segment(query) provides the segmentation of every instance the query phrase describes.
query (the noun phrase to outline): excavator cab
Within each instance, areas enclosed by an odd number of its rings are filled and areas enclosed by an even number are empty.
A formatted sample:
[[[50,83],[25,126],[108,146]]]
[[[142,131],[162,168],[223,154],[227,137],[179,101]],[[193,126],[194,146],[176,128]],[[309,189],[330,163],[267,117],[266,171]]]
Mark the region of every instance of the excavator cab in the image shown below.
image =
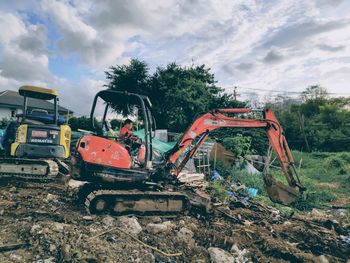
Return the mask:
[[[56,90],[30,86],[23,86],[19,88],[19,94],[24,97],[23,112],[22,114],[17,115],[18,121],[17,135],[15,140],[11,145],[10,157],[24,158],[22,157],[33,158],[54,158],[65,159],[69,157],[70,153],[70,148],[71,130],[69,126],[65,124],[63,117],[59,118],[58,109],[58,93]],[[49,101],[53,101],[52,115],[40,109],[34,109],[29,112],[28,107],[28,101],[32,98]]]
[[[90,116],[91,124],[93,135],[82,136],[78,141],[75,152],[73,155],[73,163],[79,163],[79,165],[72,166],[80,169],[73,169],[72,177],[77,179],[82,177],[96,180],[102,182],[137,182],[149,180],[149,175],[152,168],[152,128],[154,125],[153,119],[150,112],[151,104],[148,97],[137,94],[110,90],[104,90],[97,93],[94,99]],[[110,111],[119,112],[124,108],[136,109],[141,113],[140,119],[145,132],[143,141],[139,140],[140,145],[137,156],[133,156],[130,145],[126,144],[123,138],[111,130],[109,123],[107,119]],[[101,99],[104,104],[104,110],[100,126],[95,122],[98,103]]]
[[[0,177],[19,177],[29,179],[52,179],[60,172],[65,175],[69,172],[69,168],[63,161],[70,156],[71,128],[65,123],[64,118],[59,116],[58,111],[58,93],[56,90],[32,86],[23,86],[19,88],[19,93],[23,98],[23,104],[22,113],[17,115],[6,128],[2,144],[4,152],[4,158],[0,159]],[[46,110],[33,108],[37,99],[47,101],[54,101],[51,113]],[[29,103],[32,109],[29,112]]]

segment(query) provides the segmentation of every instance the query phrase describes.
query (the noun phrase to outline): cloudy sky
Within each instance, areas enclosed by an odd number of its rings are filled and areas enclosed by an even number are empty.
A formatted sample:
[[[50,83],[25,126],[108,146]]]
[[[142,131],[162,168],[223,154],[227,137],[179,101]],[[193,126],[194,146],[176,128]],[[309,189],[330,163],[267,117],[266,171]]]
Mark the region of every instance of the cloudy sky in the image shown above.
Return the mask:
[[[202,1],[198,0],[134,0],[60,0],[0,0],[0,90],[11,89],[16,90],[21,84],[33,84],[56,88],[61,94],[61,104],[70,108],[80,115],[89,113],[93,95],[100,89],[105,81],[103,72],[111,65],[127,63],[130,58],[138,58],[146,61],[152,69],[174,61],[182,65],[205,64],[213,70],[220,85],[232,93],[232,86],[238,86],[238,91],[243,98],[249,97],[249,93],[257,92],[261,98],[272,97],[283,92],[293,95],[305,89],[308,85],[321,84],[335,95],[350,95],[350,0],[227,0],[223,1],[213,0]]]

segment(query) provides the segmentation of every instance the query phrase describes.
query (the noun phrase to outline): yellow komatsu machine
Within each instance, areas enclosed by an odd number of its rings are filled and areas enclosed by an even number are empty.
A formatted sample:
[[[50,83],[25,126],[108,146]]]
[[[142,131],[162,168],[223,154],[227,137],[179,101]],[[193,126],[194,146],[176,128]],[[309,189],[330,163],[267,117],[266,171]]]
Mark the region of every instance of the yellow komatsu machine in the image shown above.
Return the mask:
[[[68,174],[69,170],[64,161],[69,158],[70,154],[71,131],[70,127],[66,124],[63,117],[59,116],[58,111],[58,92],[55,90],[32,86],[23,86],[19,88],[19,93],[23,98],[23,113],[13,117],[10,123],[7,127],[1,144],[2,148],[3,156],[0,160],[0,177],[9,177],[33,179],[51,179],[59,174],[57,173]],[[39,105],[34,105],[38,100],[53,101],[52,113],[42,109]],[[31,101],[31,112],[28,105]]]

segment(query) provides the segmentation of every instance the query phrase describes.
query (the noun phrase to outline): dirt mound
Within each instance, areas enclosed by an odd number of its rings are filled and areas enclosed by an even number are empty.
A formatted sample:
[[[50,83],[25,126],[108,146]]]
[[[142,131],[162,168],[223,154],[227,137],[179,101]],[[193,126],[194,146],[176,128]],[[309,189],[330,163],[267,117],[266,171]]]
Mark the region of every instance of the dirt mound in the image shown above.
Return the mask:
[[[0,187],[0,250],[0,262],[160,262],[219,262],[220,258],[229,258],[235,262],[319,262],[327,260],[331,262],[345,262],[350,256],[350,245],[343,241],[345,236],[349,235],[350,227],[339,223],[332,218],[297,216],[285,218],[276,211],[257,203],[251,203],[249,208],[244,207],[218,208],[214,215],[189,214],[172,217],[157,217],[159,216],[114,218],[107,216],[90,216],[85,213],[84,209],[68,196],[64,184],[52,183],[44,185],[20,182],[3,183]],[[21,246],[15,249],[5,246],[11,244]]]

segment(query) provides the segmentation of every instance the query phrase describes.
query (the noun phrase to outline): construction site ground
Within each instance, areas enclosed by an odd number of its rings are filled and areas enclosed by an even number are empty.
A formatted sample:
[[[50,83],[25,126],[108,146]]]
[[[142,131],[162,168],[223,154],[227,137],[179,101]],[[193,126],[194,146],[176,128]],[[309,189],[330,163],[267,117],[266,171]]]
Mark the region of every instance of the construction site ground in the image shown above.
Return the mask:
[[[0,188],[0,262],[161,262],[349,262],[350,254],[350,246],[349,241],[350,227],[347,214],[328,213],[321,211],[300,215],[282,216],[275,210],[253,202],[249,208],[232,205],[231,209],[222,207],[214,214],[209,215],[192,212],[173,216],[129,216],[117,217],[88,215],[82,206],[67,194],[66,186],[61,181],[42,184],[1,180]]]

